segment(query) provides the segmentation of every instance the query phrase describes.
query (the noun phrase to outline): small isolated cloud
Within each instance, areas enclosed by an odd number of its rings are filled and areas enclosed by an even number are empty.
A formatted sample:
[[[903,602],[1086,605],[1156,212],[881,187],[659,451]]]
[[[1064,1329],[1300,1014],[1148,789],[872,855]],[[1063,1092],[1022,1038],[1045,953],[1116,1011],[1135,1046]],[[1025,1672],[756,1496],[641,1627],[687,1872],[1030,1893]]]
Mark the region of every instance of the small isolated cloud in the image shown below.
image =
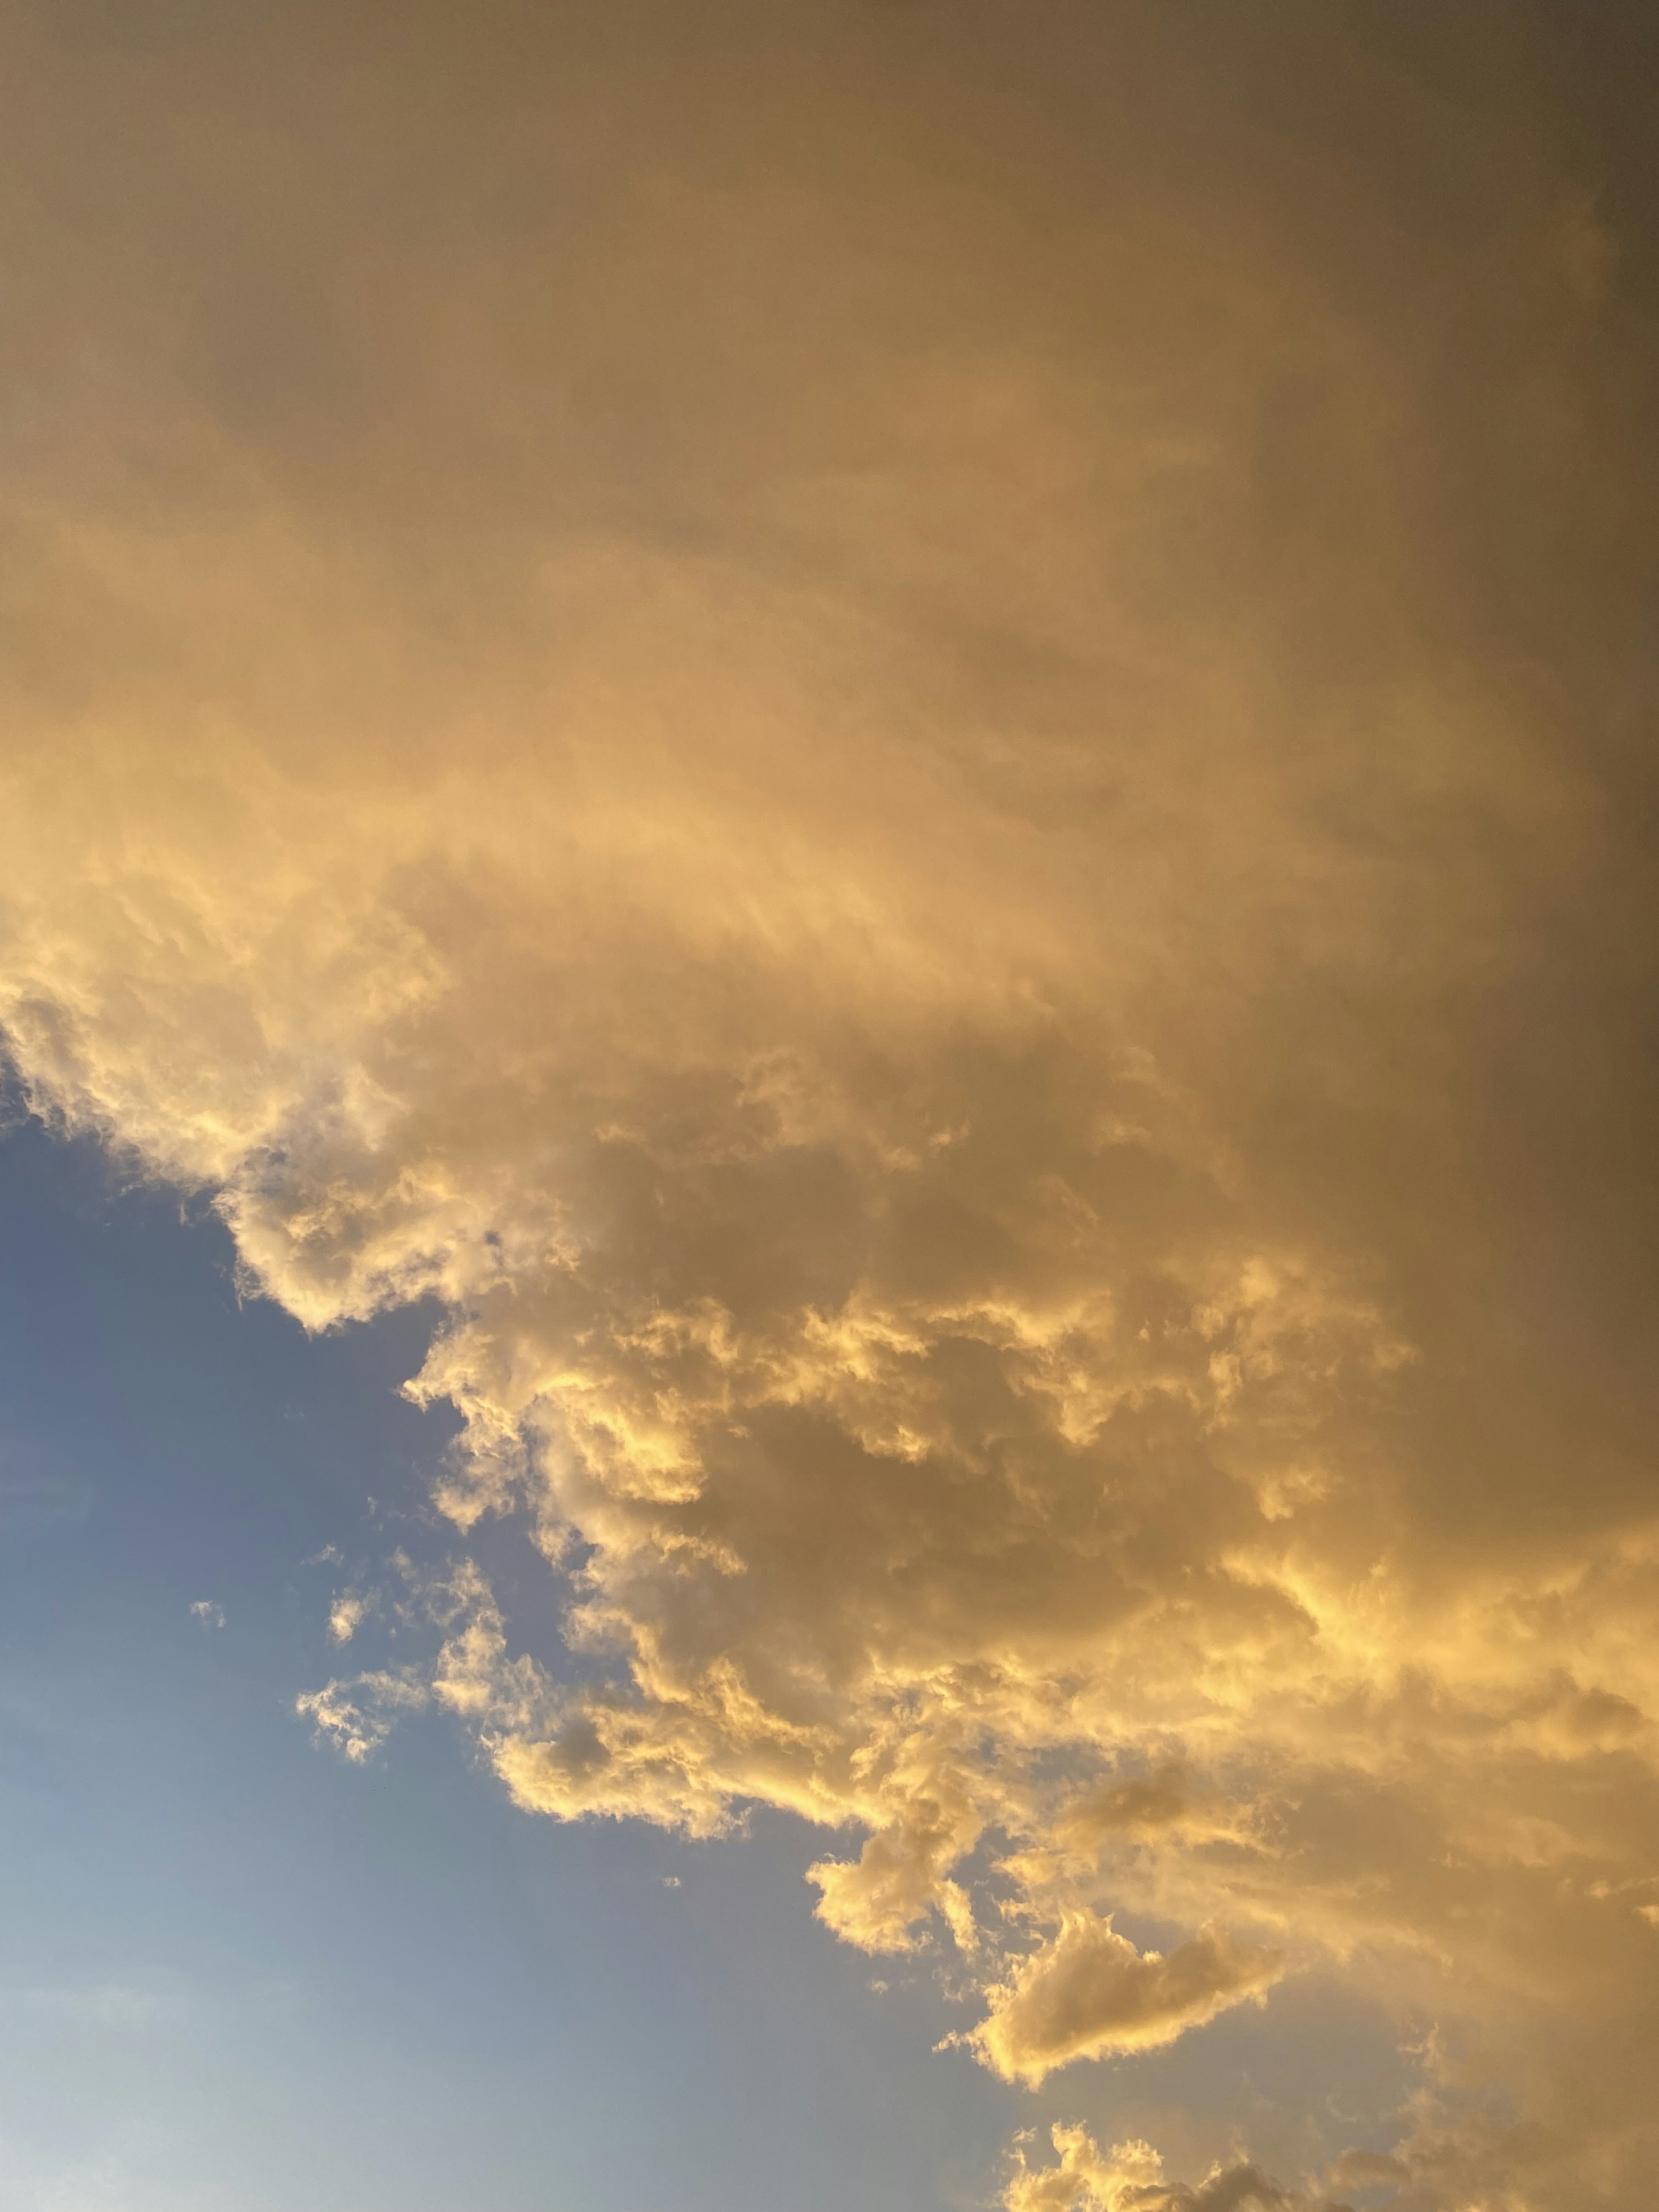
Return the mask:
[[[400,1718],[427,1705],[430,1693],[410,1669],[395,1669],[367,1673],[349,1681],[331,1680],[322,1690],[297,1697],[295,1710],[312,1720],[319,1741],[328,1741],[343,1757],[355,1764],[365,1764],[383,1744]]]
[[[1080,1911],[1066,1917],[1057,1936],[1019,1966],[1011,1982],[990,1990],[991,2011],[967,2039],[987,2065],[1004,2078],[1037,2087],[1050,2071],[1073,2060],[1156,2049],[1245,1999],[1261,1995],[1285,1971],[1282,1954],[1238,1943],[1224,1931],[1209,1925],[1168,1955],[1139,1950],[1114,1929],[1109,1918]]]
[[[682,1887],[682,1881],[678,1876],[671,1875],[661,1878],[661,1886],[667,1889],[677,1890]]]
[[[331,1639],[343,1645],[349,1641],[366,1616],[378,1603],[377,1595],[374,1592],[365,1593],[353,1590],[337,1595],[330,1612],[329,1628]]]
[[[215,1601],[201,1600],[191,1602],[189,1607],[190,1615],[205,1627],[219,1629],[225,1626],[226,1617],[223,1607]]]

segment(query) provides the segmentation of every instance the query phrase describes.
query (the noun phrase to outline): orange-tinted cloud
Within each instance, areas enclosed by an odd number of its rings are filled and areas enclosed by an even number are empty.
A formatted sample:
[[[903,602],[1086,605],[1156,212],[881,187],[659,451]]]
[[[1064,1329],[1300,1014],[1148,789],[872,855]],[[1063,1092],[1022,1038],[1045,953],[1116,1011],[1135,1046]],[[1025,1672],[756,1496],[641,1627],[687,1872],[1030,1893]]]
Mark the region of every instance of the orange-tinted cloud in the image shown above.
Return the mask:
[[[1165,1958],[1154,1951],[1142,1953],[1114,1929],[1109,1918],[1071,1912],[1048,1944],[1020,1963],[1010,1984],[989,1992],[990,2009],[973,2040],[985,2060],[997,2073],[1037,2086],[1050,2070],[1073,2059],[1161,2047],[1226,2008],[1268,1989],[1284,1970],[1282,1954],[1237,1944],[1224,1933],[1207,1925]]]
[[[1164,10],[1078,9],[867,11],[483,11],[474,27],[289,12],[167,65],[82,25],[19,21],[36,94],[4,156],[29,182],[15,380],[32,408],[8,483],[15,604],[0,821],[0,994],[15,1062],[35,1103],[216,1199],[250,1281],[320,1328],[431,1292],[447,1316],[412,1390],[465,1421],[439,1499],[459,1532],[516,1510],[543,1547],[580,1686],[535,1666],[474,1565],[417,1594],[434,1656],[307,1692],[303,1709],[356,1759],[430,1698],[475,1729],[520,1805],[719,1832],[757,1802],[823,1823],[817,1911],[866,1949],[948,1948],[979,2006],[976,2048],[1010,2076],[1154,2045],[1309,1967],[1335,1974],[1397,2024],[1455,2021],[1479,2057],[1435,2060],[1394,2139],[1352,2146],[1442,2212],[1504,2190],[1528,2212],[1639,2203],[1650,2167],[1659,1517],[1653,1491],[1650,775],[1637,590],[1655,511],[1643,264],[1613,141],[1599,171],[1531,29],[1466,13],[1473,47],[1364,9],[1213,18],[1201,55]],[[1191,2192],[1079,2136],[1020,2205],[1248,2203],[1240,2160]],[[1109,1913],[1175,1931],[1132,1946]],[[1508,2119],[1465,2094],[1498,2077]]]

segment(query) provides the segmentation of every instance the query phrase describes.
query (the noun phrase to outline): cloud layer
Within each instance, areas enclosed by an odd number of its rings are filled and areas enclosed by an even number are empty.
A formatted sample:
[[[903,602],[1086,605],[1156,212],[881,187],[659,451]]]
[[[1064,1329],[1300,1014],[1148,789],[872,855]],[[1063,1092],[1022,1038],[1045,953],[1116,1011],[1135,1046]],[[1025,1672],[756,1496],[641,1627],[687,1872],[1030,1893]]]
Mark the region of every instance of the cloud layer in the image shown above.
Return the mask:
[[[1561,90],[1563,24],[1452,10],[1467,44],[1364,9],[1215,15],[1203,54],[1161,9],[957,10],[714,10],[483,11],[475,27],[282,10],[183,56],[25,10],[14,30],[38,90],[4,156],[29,180],[5,546],[21,617],[8,645],[0,984],[12,1055],[35,1104],[217,1200],[251,1283],[319,1328],[431,1293],[447,1316],[411,1389],[465,1422],[440,1500],[459,1533],[453,1575],[403,1595],[431,1628],[431,1667],[328,1684],[301,1702],[352,1759],[433,1700],[474,1729],[519,1804],[719,1832],[758,1802],[823,1826],[817,1911],[866,1950],[945,1949],[980,1998],[970,2046],[1006,2077],[1154,2047],[1314,1966],[1426,2042],[1421,2100],[1333,2187],[1388,2179],[1412,2207],[1637,2205],[1651,2167],[1659,1503],[1654,1476],[1650,656],[1636,614],[1651,539],[1650,293],[1607,54],[1590,39]],[[1150,2154],[1071,2136],[1011,2190],[1020,2208],[1290,2203],[1260,2179],[1164,2184]],[[462,1542],[483,1515],[513,1512],[534,1531],[573,1666],[533,1664]]]

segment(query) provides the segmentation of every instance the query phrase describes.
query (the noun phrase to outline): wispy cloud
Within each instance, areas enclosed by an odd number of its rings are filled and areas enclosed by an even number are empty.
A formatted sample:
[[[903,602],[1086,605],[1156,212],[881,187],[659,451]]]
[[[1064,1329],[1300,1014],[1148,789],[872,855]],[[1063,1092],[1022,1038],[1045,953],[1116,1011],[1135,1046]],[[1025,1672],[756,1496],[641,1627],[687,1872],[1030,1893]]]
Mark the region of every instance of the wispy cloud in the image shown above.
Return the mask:
[[[295,1711],[312,1720],[319,1740],[329,1742],[346,1759],[356,1765],[368,1761],[386,1741],[400,1717],[423,1709],[430,1702],[428,1687],[410,1669],[374,1670],[347,1680],[331,1680],[321,1690],[298,1696]]]
[[[329,1613],[329,1632],[333,1640],[342,1644],[349,1642],[364,1620],[378,1603],[376,1593],[353,1589],[339,1594],[333,1601]]]

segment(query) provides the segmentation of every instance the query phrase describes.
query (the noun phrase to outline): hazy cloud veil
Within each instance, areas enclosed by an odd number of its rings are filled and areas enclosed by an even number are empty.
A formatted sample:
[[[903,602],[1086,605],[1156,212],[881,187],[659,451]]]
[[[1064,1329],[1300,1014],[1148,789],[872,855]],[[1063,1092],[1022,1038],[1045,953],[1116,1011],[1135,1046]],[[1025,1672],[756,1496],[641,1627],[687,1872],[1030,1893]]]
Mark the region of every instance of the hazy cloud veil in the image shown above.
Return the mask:
[[[358,1759],[422,1702],[460,1715],[524,1808],[720,1830],[757,1801],[824,1825],[815,1909],[872,1953],[933,1946],[978,1993],[963,2040],[1007,2080],[1161,2046],[1310,1972],[1339,1977],[1425,2044],[1413,2123],[1318,2176],[1164,2181],[1156,2150],[1061,2129],[1007,2183],[1018,2212],[1291,2204],[1372,2187],[1421,2212],[1646,2205],[1659,2039],[1659,1489],[1654,1482],[1651,626],[1651,270],[1620,144],[1618,10],[1567,69],[1568,11],[1302,8],[734,5],[701,9],[264,10],[213,39],[119,40],[89,11],[25,10],[8,32],[42,91],[5,131],[18,277],[11,349],[0,986],[11,1051],[33,1103],[216,1198],[252,1282],[317,1328],[435,1291],[448,1316],[412,1389],[465,1419],[441,1502],[457,1530],[453,1574],[412,1594],[432,1626],[430,1667],[297,1686],[316,1724]],[[464,1541],[484,1514],[528,1515],[579,1669],[556,1680],[528,1658]],[[1176,1929],[1164,1949],[1131,1942],[1113,1914]]]

